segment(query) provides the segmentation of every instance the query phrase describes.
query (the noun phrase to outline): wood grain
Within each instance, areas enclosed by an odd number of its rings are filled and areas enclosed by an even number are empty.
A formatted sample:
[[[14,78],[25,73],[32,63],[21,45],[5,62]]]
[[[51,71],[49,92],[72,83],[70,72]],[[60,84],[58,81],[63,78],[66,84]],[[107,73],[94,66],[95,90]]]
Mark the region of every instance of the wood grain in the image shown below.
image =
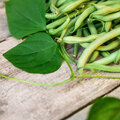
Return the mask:
[[[86,120],[87,118],[88,113],[91,106],[90,104],[89,106],[88,106],[82,110],[81,110],[72,116],[65,120]],[[120,98],[120,87],[116,89],[110,93],[105,96],[117,97],[115,98]]]
[[[17,118],[17,120],[34,120],[38,119],[43,120],[41,119],[50,120],[57,120],[62,118],[70,114],[76,110],[84,106],[98,97],[106,93],[112,89],[120,84],[120,80],[104,79],[93,79],[85,80],[79,83],[75,82],[72,82],[62,86],[54,87],[42,87],[25,84],[14,81],[1,78],[0,81],[0,99],[1,103],[6,100],[6,104],[2,108],[3,114],[0,114],[0,120],[12,120]],[[16,78],[25,79],[38,82],[49,84],[60,82],[67,78],[69,78],[68,77],[70,73],[68,68],[66,64],[64,62],[63,64],[61,68],[61,69],[54,73],[47,75],[38,75],[29,74],[18,69],[13,66],[2,57],[2,54],[19,43],[21,42],[11,37],[5,41],[1,43],[0,44],[0,73],[7,75],[12,76]],[[113,74],[113,76],[120,76],[120,74]],[[101,73],[101,75],[102,75],[106,73]],[[108,73],[105,74],[108,75]]]
[[[81,108],[98,97],[103,95],[108,92],[112,89],[120,84],[120,80],[104,79],[91,79],[85,80],[79,83],[75,81],[68,83],[68,84],[56,87],[45,87],[35,86],[6,79],[2,78],[0,78],[0,120],[57,120],[61,119],[75,111]],[[60,82],[61,82],[69,77],[70,73],[69,68],[68,68],[66,63],[64,61],[62,67],[57,72],[47,75],[29,74],[20,70],[16,68],[4,58],[3,58],[2,54],[4,53],[21,42],[12,37],[7,37],[11,34],[9,34],[7,24],[6,22],[5,11],[3,7],[0,11],[2,11],[0,14],[0,33],[2,37],[0,35],[0,40],[2,40],[6,39],[6,41],[1,42],[0,45],[0,74],[11,76],[16,78],[34,81],[47,84],[54,84]],[[107,75],[120,76],[120,74],[112,74],[101,72],[101,73],[97,75]],[[73,64],[72,66],[76,71],[76,68]]]
[[[2,2],[0,5],[0,41],[2,41],[6,39],[6,38],[10,36],[9,29],[8,31],[8,26],[5,13],[5,7],[4,9]]]

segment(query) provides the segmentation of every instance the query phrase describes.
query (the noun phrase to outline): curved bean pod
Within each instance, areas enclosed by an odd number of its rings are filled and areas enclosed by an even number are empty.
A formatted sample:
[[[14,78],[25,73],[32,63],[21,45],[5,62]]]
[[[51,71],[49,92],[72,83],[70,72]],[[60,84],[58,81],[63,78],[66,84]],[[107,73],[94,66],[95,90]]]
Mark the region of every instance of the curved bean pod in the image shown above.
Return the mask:
[[[63,40],[64,42],[70,44],[81,43],[90,42],[94,41],[97,37],[102,36],[100,35],[105,33],[100,33],[102,34],[97,34],[91,35],[87,37],[80,37],[72,36],[64,37]]]
[[[81,25],[84,20],[94,11],[97,9],[93,6],[92,6],[88,8],[79,16],[79,17],[75,24],[75,28],[74,28],[73,32],[77,30]]]

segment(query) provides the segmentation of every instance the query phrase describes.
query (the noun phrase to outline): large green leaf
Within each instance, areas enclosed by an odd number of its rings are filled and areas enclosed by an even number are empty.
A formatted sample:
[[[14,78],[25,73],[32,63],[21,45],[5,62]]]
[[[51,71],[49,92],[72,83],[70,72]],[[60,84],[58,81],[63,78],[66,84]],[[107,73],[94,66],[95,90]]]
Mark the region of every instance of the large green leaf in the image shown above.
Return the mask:
[[[7,2],[5,2],[7,18],[9,27],[9,29],[12,35],[17,38],[22,38],[26,36],[36,32],[45,30],[46,26],[45,13],[45,0],[10,0]]]
[[[94,105],[92,107],[88,116],[88,119],[86,120],[120,120],[120,100],[116,98],[108,97],[104,98],[101,99],[96,101]]]
[[[45,33],[40,32],[30,36],[30,37],[20,44],[10,50],[4,54],[4,57],[9,61],[15,66],[27,72],[32,73],[36,73],[45,74],[53,72],[57,70],[61,65],[62,59],[61,61],[61,56],[59,52],[58,46],[53,40],[50,36]]]

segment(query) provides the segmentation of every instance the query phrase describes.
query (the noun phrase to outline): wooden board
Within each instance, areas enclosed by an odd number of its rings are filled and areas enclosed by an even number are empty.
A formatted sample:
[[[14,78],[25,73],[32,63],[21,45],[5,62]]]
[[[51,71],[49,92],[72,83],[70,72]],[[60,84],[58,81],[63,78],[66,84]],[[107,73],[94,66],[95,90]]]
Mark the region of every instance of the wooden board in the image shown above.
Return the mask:
[[[91,105],[89,105],[86,107],[82,110],[81,110],[73,115],[67,119],[65,120],[86,120],[88,113],[90,109]],[[105,96],[117,97],[115,98],[120,98],[120,87],[114,90]]]
[[[43,87],[31,85],[10,80],[2,78],[0,78],[0,120],[58,120],[63,118],[69,115],[75,111],[80,109],[85,106],[98,97],[103,95],[107,93],[117,86],[120,85],[120,80],[104,79],[91,79],[85,80],[79,83],[76,82],[76,81],[68,83],[68,84],[56,87]],[[0,43],[0,74],[3,74],[17,78],[22,79],[48,84],[54,84],[62,81],[68,78],[70,74],[69,68],[68,68],[66,63],[64,62],[61,68],[57,72],[47,75],[29,74],[20,70],[16,68],[4,58],[3,58],[2,54],[4,53],[21,42],[12,37],[7,37],[10,35],[5,31],[8,31],[8,27],[3,27],[8,25],[5,21],[5,25],[1,27],[1,32],[6,34],[5,35],[0,38],[0,40],[7,40]],[[101,72],[103,73],[97,74],[100,75],[107,75],[120,76],[120,74],[112,74]],[[4,23],[4,18],[3,20],[0,15],[0,26],[2,26],[1,23]],[[4,9],[2,13],[5,18],[5,14]],[[75,71],[76,67],[72,65]]]
[[[2,41],[6,39],[6,38],[10,36],[10,34],[8,28],[7,22],[6,18],[4,5],[1,3],[0,6],[0,41]]]

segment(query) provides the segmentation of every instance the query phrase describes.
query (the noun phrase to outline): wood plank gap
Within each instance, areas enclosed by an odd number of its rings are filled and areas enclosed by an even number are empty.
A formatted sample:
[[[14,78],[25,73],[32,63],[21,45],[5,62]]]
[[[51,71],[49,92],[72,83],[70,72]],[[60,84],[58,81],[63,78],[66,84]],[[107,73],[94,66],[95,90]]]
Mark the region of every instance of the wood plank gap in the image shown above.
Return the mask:
[[[120,87],[120,83],[119,85],[115,87],[109,91],[97,98],[91,101],[82,107],[75,111],[69,115],[65,117],[62,119],[60,120],[65,120],[71,117],[82,110],[94,103],[95,100],[99,98],[104,97],[109,94],[115,90]]]

